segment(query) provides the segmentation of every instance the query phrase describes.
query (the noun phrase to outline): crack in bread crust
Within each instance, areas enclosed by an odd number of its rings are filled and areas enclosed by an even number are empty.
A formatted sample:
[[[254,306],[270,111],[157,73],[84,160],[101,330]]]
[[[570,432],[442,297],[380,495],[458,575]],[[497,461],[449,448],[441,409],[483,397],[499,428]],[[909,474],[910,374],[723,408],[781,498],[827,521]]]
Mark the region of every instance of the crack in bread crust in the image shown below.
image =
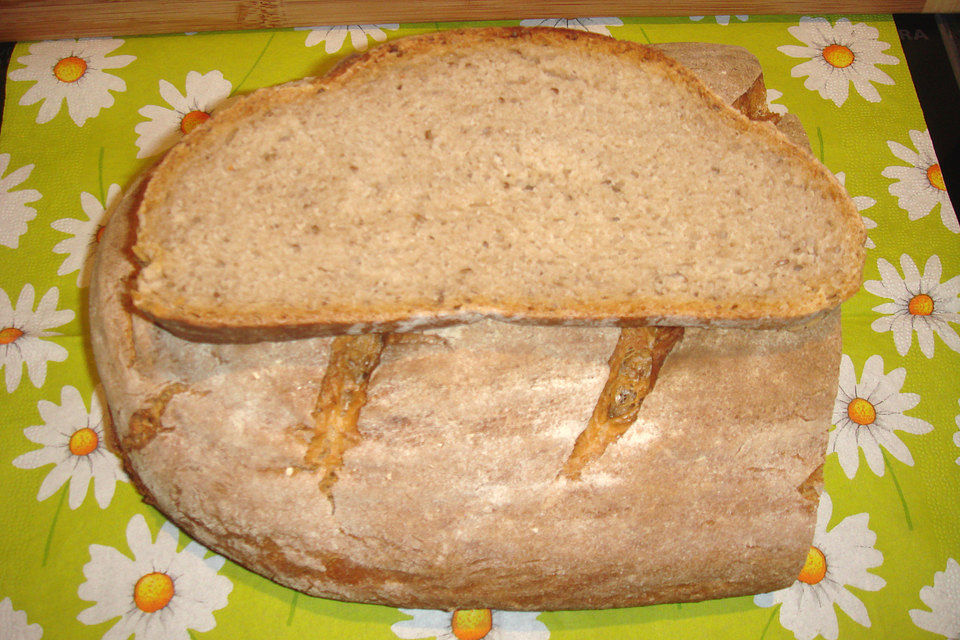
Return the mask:
[[[750,88],[730,105],[745,115],[750,119],[756,121],[769,121],[775,124],[779,121],[780,116],[768,110],[766,98],[766,89],[762,74],[761,74]]]
[[[807,478],[798,486],[797,490],[803,498],[809,501],[815,509],[819,501],[823,486],[823,464],[820,464],[817,468],[813,470]]]
[[[122,447],[124,451],[128,452],[141,449],[151,442],[160,431],[169,430],[163,426],[161,419],[169,403],[175,395],[187,391],[189,387],[182,383],[176,382],[166,386],[159,395],[149,399],[146,405],[132,414],[128,424],[128,433],[122,438]]]
[[[602,456],[607,447],[618,440],[636,420],[643,401],[653,389],[660,370],[669,353],[685,332],[682,327],[638,327],[622,329],[616,346],[609,360],[610,374],[587,426],[578,437],[571,453],[560,472],[570,480],[578,480],[584,468]]]
[[[343,454],[361,440],[358,425],[360,411],[366,402],[369,379],[379,362],[384,346],[384,337],[380,334],[366,334],[357,336],[340,336],[333,341],[326,371],[322,380],[315,407],[311,415],[315,424],[314,433],[305,455],[304,462],[306,467],[320,472],[319,488],[328,498],[343,462]]]

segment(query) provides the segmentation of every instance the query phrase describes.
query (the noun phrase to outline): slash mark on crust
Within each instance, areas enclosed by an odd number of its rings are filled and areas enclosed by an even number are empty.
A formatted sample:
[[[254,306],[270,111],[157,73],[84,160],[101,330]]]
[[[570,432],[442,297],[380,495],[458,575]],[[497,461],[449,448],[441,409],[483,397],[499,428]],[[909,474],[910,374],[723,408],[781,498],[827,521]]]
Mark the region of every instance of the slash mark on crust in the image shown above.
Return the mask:
[[[314,422],[313,435],[306,451],[304,462],[306,468],[320,472],[319,488],[328,498],[342,465],[344,453],[359,442],[361,437],[358,427],[359,414],[367,399],[367,389],[370,378],[379,362],[385,343],[384,337],[379,334],[365,334],[357,336],[339,336],[332,341],[328,365],[320,386],[314,410],[311,414]]]
[[[188,385],[177,382],[168,385],[157,395],[147,401],[146,405],[132,414],[129,420],[128,433],[122,438],[122,447],[124,451],[139,450],[151,442],[161,431],[168,430],[163,427],[161,419],[169,403],[175,395],[188,390]]]
[[[560,473],[570,480],[578,480],[584,468],[600,457],[609,445],[617,441],[636,420],[642,403],[654,387],[659,372],[667,356],[683,334],[683,327],[637,327],[622,329],[618,342],[609,360],[610,372],[588,424],[578,437],[571,452]]]

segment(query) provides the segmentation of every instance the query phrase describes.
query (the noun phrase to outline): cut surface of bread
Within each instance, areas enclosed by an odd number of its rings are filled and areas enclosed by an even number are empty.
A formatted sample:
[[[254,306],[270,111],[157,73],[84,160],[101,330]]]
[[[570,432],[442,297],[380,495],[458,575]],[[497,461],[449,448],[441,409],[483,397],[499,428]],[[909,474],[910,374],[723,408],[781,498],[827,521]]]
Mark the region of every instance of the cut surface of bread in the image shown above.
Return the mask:
[[[729,107],[685,69],[652,48],[585,33],[551,29],[500,28],[436,33],[391,42],[351,61],[320,80],[259,91],[225,108],[170,152],[155,171],[141,203],[135,251],[142,265],[135,284],[134,303],[157,322],[187,338],[227,341],[426,328],[488,317],[530,323],[602,325],[779,326],[829,310],[859,288],[864,227],[854,206],[829,171],[766,124],[753,122]]]

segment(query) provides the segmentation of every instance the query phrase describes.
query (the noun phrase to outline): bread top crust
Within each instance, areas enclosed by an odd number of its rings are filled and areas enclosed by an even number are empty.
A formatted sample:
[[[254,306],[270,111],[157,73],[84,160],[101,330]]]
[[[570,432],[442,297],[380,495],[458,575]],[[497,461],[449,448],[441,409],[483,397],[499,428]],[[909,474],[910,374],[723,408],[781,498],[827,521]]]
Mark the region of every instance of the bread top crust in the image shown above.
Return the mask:
[[[494,28],[440,32],[393,41],[340,65],[324,78],[257,91],[225,108],[166,155],[148,185],[138,213],[139,229],[134,252],[142,264],[133,295],[135,306],[166,328],[187,339],[239,342],[338,334],[420,329],[493,318],[524,323],[602,326],[670,325],[772,328],[811,318],[834,307],[859,289],[865,234],[859,214],[842,187],[825,168],[767,124],[753,122],[727,105],[686,69],[653,48],[592,34],[551,28]],[[354,270],[349,254],[327,264],[328,246],[356,241],[356,225],[310,248],[308,258],[293,262],[297,255],[274,242],[263,256],[245,246],[188,242],[185,218],[199,210],[202,236],[219,228],[202,217],[219,213],[226,238],[238,218],[252,217],[192,178],[209,163],[243,159],[232,149],[239,139],[270,118],[292,118],[297,109],[326,100],[341,108],[370,86],[417,81],[417,68],[451,56],[461,61],[476,53],[513,49],[526,56],[575,54],[582,63],[599,64],[616,74],[641,72],[655,86],[668,87],[693,105],[694,123],[727,131],[736,148],[729,152],[743,164],[776,163],[774,170],[804,202],[799,214],[790,202],[767,203],[767,218],[761,222],[730,215],[714,230],[715,220],[698,219],[697,205],[710,206],[711,193],[696,183],[711,177],[699,175],[649,205],[647,182],[626,187],[641,195],[633,203],[600,202],[592,216],[619,220],[621,212],[658,216],[648,207],[684,197],[686,217],[665,216],[657,233],[677,234],[672,249],[658,243],[639,249],[645,232],[616,221],[596,237],[585,237],[584,244],[620,243],[569,258],[569,237],[558,251],[547,242],[535,259],[544,230],[543,224],[507,237],[521,239],[527,249],[481,257],[468,241],[474,230],[467,224],[430,243],[411,230],[405,239],[419,246],[397,258],[403,262],[393,270],[386,256],[368,270],[365,262],[392,254],[390,247],[364,252],[372,236],[362,236],[359,265]],[[328,219],[330,209],[299,216],[286,197],[269,216],[249,224],[284,224],[286,245],[299,245],[306,229]],[[518,226],[511,212],[531,204],[521,196],[481,208],[483,220],[505,215],[503,226]],[[393,202],[405,215],[386,210],[371,218],[381,231],[392,215],[417,225],[416,202]],[[730,185],[746,168],[724,156],[713,167]],[[823,225],[814,236],[800,237],[809,225],[789,220],[804,215]],[[694,261],[704,253],[698,273],[683,271],[681,252]],[[268,279],[280,270],[282,283],[306,279],[283,292]],[[384,199],[376,196],[349,203],[361,212]],[[306,199],[327,197],[326,185],[309,185]],[[209,255],[200,278],[189,263],[200,255]],[[523,260],[549,272],[544,278],[522,270]],[[739,215],[751,216],[753,203],[732,202]],[[722,249],[727,235],[741,233],[738,247]],[[244,176],[237,176],[228,191],[244,188]],[[429,184],[419,196],[430,197],[439,190]],[[726,291],[713,291],[722,279],[732,282]],[[776,250],[750,245],[766,238]],[[351,159],[333,158],[342,173]],[[429,219],[432,232],[449,222]],[[733,254],[727,263],[718,262],[723,251]],[[417,188],[403,182],[390,190]],[[507,176],[503,189],[517,188]],[[485,244],[494,231],[481,232]],[[783,228],[773,226],[779,214]]]

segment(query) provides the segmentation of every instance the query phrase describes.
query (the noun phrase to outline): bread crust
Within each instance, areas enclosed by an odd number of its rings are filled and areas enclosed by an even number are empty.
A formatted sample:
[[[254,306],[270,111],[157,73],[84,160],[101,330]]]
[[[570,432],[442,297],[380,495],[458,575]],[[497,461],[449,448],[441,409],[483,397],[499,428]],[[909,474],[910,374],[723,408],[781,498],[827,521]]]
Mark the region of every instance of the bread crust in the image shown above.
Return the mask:
[[[561,29],[508,27],[444,31],[393,41],[344,62],[326,76],[312,81],[261,90],[233,103],[190,134],[163,159],[148,186],[138,212],[141,230],[133,250],[144,267],[162,268],[163,247],[149,240],[152,216],[175,186],[179,168],[196,154],[231,135],[246,119],[318,93],[344,90],[371,77],[398,61],[485,45],[508,46],[511,40],[522,40],[553,47],[570,47],[584,55],[615,58],[649,67],[687,88],[715,111],[718,118],[737,131],[756,133],[782,156],[792,160],[803,174],[798,180],[822,188],[846,230],[842,247],[838,247],[845,260],[836,282],[824,283],[806,299],[786,300],[742,297],[735,301],[710,301],[639,296],[628,299],[598,299],[544,306],[519,298],[494,300],[479,293],[470,300],[396,302],[356,306],[327,301],[321,308],[314,305],[259,308],[231,305],[229,300],[212,308],[145,289],[140,276],[136,282],[132,301],[142,312],[181,337],[194,340],[230,342],[293,339],[319,335],[420,330],[492,318],[513,322],[550,325],[609,326],[675,326],[774,328],[809,320],[828,311],[859,290],[864,251],[865,232],[857,209],[831,173],[772,127],[759,124],[727,105],[688,70],[654,48],[589,33]],[[757,90],[744,94],[742,106],[759,114],[760,108]],[[763,84],[760,76],[753,88]]]
[[[542,327],[485,321],[388,340],[372,373],[363,366],[366,398],[357,426],[359,440],[343,452],[336,483],[326,485],[310,459],[315,432],[309,426],[328,377],[332,338],[245,344],[196,343],[176,337],[145,318],[131,304],[129,283],[138,266],[132,254],[136,211],[146,178],[131,186],[111,216],[99,246],[90,292],[91,340],[117,438],[130,477],[145,498],[200,542],[270,579],[315,596],[417,608],[581,609],[698,600],[770,591],[792,584],[804,561],[813,532],[840,355],[839,311],[787,330],[690,329],[664,362],[656,385],[646,397],[636,422],[573,480],[560,473],[602,394],[619,332],[616,328]]]

